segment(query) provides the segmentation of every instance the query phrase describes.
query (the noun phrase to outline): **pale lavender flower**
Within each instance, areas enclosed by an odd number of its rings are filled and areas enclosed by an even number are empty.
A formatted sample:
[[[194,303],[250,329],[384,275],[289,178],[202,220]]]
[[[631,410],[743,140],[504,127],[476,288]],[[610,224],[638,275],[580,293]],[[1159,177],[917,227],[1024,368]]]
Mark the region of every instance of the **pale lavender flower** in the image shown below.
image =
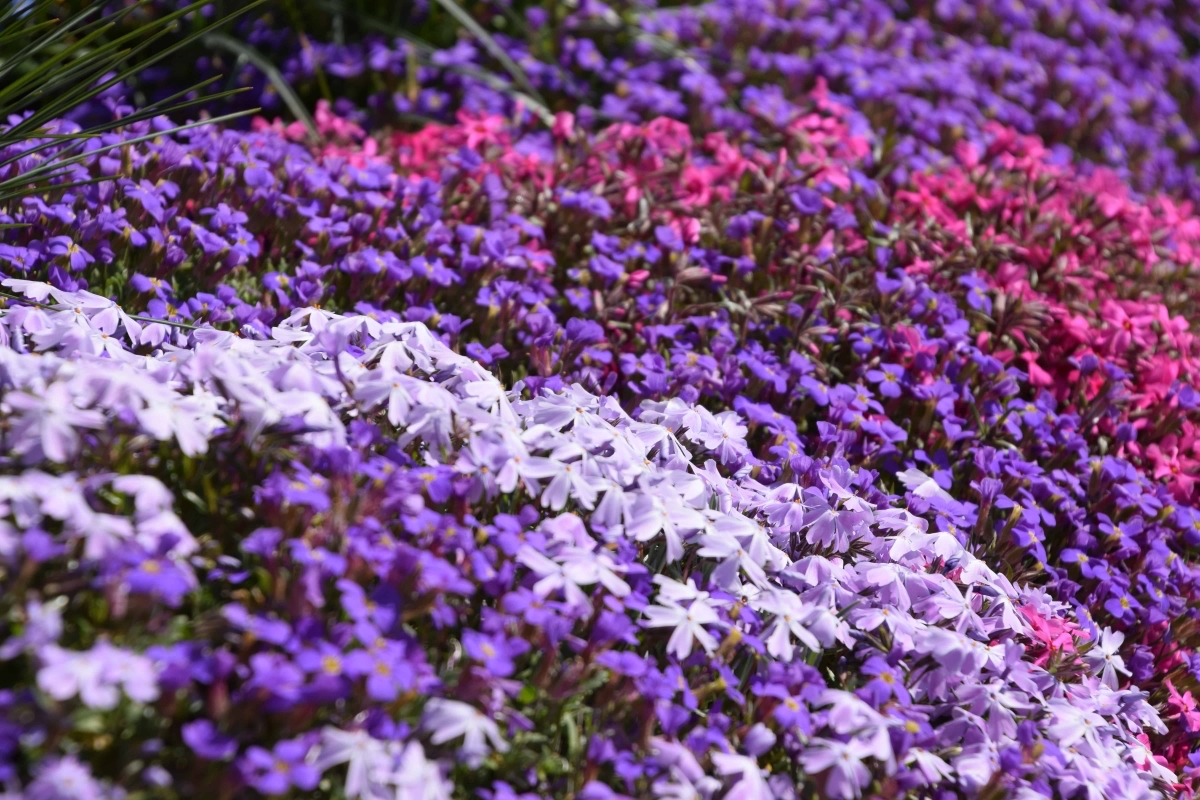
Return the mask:
[[[691,599],[686,607],[670,597],[669,590],[666,596],[661,590],[656,604],[647,607],[643,612],[647,618],[642,624],[648,628],[674,628],[666,649],[682,661],[690,655],[695,641],[708,653],[712,653],[717,648],[717,639],[705,629],[705,625],[720,626],[722,622],[708,599],[708,593],[701,592]]]
[[[507,752],[510,745],[501,737],[499,729],[494,721],[471,705],[457,701],[435,698],[427,702],[421,724],[422,728],[430,733],[430,741],[434,744],[442,744],[462,736],[463,740],[460,752],[468,766],[476,768],[491,751]]]
[[[40,395],[18,392],[7,394],[6,403],[19,413],[12,434],[16,452],[25,454],[39,450],[49,460],[60,463],[68,461],[78,450],[80,438],[76,428],[95,429],[103,427],[105,422],[104,415],[96,410],[80,408],[77,404],[78,397],[66,381],[54,381]]]
[[[375,800],[384,796],[384,785],[391,776],[394,758],[386,743],[374,738],[364,730],[346,731],[329,726],[322,729],[319,753],[314,763],[315,770],[322,773],[334,766],[346,765],[347,771],[343,791],[349,800]]]
[[[46,604],[33,599],[26,603],[24,627],[20,635],[11,637],[0,646],[0,660],[9,660],[28,650],[36,651],[58,642],[63,630],[62,609],[66,604],[66,598],[58,598]]]
[[[419,742],[413,741],[405,746],[398,759],[392,779],[395,789],[394,800],[450,800],[452,788],[443,776],[437,762],[427,760],[424,750]]]
[[[769,654],[786,662],[792,661],[794,654],[793,637],[810,650],[815,652],[821,649],[822,643],[805,625],[806,621],[813,617],[813,608],[806,606],[796,594],[787,590],[768,589],[751,600],[753,607],[759,611],[774,615],[769,627],[763,634]]]
[[[81,762],[72,754],[60,757],[49,757],[37,767],[35,779],[26,787],[23,797],[29,800],[102,800],[106,794],[100,784],[96,781],[87,765]]]
[[[1084,660],[1092,670],[1094,674],[1098,674],[1102,682],[1111,689],[1117,689],[1119,684],[1118,673],[1128,676],[1130,672],[1125,666],[1124,660],[1119,654],[1119,650],[1126,637],[1123,633],[1104,628],[1095,644],[1084,654]]]
[[[927,499],[936,497],[944,501],[953,501],[952,496],[938,485],[935,479],[914,468],[909,468],[897,474],[898,478],[913,495]]]
[[[729,800],[774,800],[775,794],[770,790],[763,772],[753,757],[721,752],[714,752],[712,758],[718,774],[732,777],[734,782],[731,788],[723,797]]]
[[[806,538],[810,543],[823,547],[831,548],[836,552],[844,552],[849,549],[851,542],[864,534],[873,517],[871,508],[858,498],[852,498],[846,504],[832,503],[820,492],[814,489],[809,489],[804,492],[808,509],[804,517],[807,527]]]
[[[837,800],[848,800],[859,797],[863,788],[870,781],[870,771],[863,762],[871,753],[853,738],[848,742],[825,739],[813,739],[801,753],[799,758],[802,768],[810,775],[825,773],[824,786],[828,796]]]

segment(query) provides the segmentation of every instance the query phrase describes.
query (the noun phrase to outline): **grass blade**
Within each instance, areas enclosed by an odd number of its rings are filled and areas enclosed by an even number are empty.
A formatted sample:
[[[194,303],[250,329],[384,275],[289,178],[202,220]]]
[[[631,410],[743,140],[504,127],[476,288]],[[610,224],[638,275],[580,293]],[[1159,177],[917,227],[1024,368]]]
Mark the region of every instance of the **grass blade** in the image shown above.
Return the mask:
[[[65,172],[65,168],[111,150],[152,140],[162,136],[173,135],[183,131],[209,125],[216,125],[257,112],[259,108],[254,108],[207,119],[199,120],[177,126],[168,131],[158,131],[102,146],[76,155],[57,163],[40,166],[12,178],[0,181],[0,202],[37,192],[63,188],[73,185],[83,185],[97,181],[85,181],[64,186],[55,185],[31,189],[29,185],[39,181],[52,180],[54,176],[60,176]],[[2,193],[6,190],[18,186],[25,187],[14,192]]]
[[[224,33],[215,32],[205,34],[202,40],[206,45],[223,49],[241,57],[264,73],[294,116],[304,124],[310,135],[315,140],[319,139],[319,134],[314,120],[289,83],[275,66],[254,48]]]
[[[152,106],[116,120],[90,127],[84,133],[59,135],[51,134],[41,134],[36,138],[43,138],[48,140],[1,161],[0,168],[7,166],[20,159],[54,146],[64,141],[82,144],[102,134],[131,124],[162,115],[164,110]],[[190,106],[210,102],[247,91],[244,87],[181,102],[164,111],[174,112]],[[220,75],[205,81],[203,86],[219,80]],[[159,135],[165,135],[170,133],[169,129]],[[0,135],[0,143],[4,139]]]
[[[508,93],[525,104],[546,125],[553,125],[554,115],[535,91],[531,94],[518,91],[513,88],[512,84],[495,75],[470,67],[458,65],[432,65],[429,56],[436,52],[436,48],[397,26],[364,13],[355,13],[354,18],[360,24],[384,34],[404,41],[409,44],[422,56],[421,63],[434,66],[438,69],[472,78],[488,84],[491,88]],[[332,13],[339,8],[339,4],[325,0],[316,0],[316,6]],[[514,63],[513,67],[520,73],[519,67]],[[411,118],[419,118],[414,115],[407,115]]]
[[[545,101],[533,86],[524,72],[500,46],[489,33],[454,0],[435,0],[441,7],[480,41],[486,50],[502,64],[512,77],[514,81],[526,94],[535,99],[544,107]]]

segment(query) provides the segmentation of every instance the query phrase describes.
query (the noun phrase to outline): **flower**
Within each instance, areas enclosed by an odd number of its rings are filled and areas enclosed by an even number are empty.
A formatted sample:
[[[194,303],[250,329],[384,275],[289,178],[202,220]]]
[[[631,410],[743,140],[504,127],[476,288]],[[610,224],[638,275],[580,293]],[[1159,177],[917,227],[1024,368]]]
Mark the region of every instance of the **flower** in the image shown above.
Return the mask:
[[[811,775],[823,774],[824,790],[830,797],[845,800],[860,797],[862,788],[870,781],[870,771],[862,762],[871,752],[854,740],[847,742],[823,739],[817,739],[801,754],[800,763],[804,770]]]
[[[384,742],[376,739],[364,730],[344,731],[327,725],[321,732],[318,754],[313,766],[318,773],[323,773],[333,766],[347,765],[344,790],[347,797],[368,800],[382,795],[382,779],[390,775],[393,758]]]
[[[220,734],[213,723],[207,719],[199,719],[182,726],[182,738],[195,755],[207,760],[225,760],[233,757],[237,749],[237,743],[231,738]]]
[[[688,605],[684,606],[669,597],[660,596],[656,604],[646,608],[644,612],[646,619],[642,624],[648,628],[674,628],[667,645],[668,651],[681,660],[690,656],[694,642],[698,642],[707,654],[716,650],[717,641],[704,625],[720,625],[721,621],[710,601],[707,593],[703,592],[692,598]]]
[[[478,766],[490,751],[507,752],[510,746],[503,739],[495,722],[473,707],[465,703],[433,697],[426,705],[421,724],[423,729],[430,732],[430,742],[440,744],[462,737],[461,753],[468,765],[474,767]]]
[[[1102,683],[1115,691],[1118,687],[1118,673],[1129,677],[1130,673],[1126,668],[1124,660],[1119,654],[1119,649],[1125,638],[1123,633],[1104,628],[1096,644],[1084,654],[1084,660],[1093,671],[1100,676]]]
[[[278,742],[270,752],[259,746],[251,746],[238,762],[238,766],[248,783],[260,792],[267,795],[278,795],[287,793],[293,787],[305,791],[314,790],[321,776],[317,769],[305,760],[309,746],[298,740]]]
[[[740,800],[767,800],[775,796],[769,787],[761,769],[752,757],[717,752],[712,755],[718,774],[734,777],[734,782],[726,796]]]
[[[101,800],[106,794],[101,786],[94,778],[88,766],[72,755],[48,759],[38,766],[34,780],[26,788],[23,796],[36,800]]]

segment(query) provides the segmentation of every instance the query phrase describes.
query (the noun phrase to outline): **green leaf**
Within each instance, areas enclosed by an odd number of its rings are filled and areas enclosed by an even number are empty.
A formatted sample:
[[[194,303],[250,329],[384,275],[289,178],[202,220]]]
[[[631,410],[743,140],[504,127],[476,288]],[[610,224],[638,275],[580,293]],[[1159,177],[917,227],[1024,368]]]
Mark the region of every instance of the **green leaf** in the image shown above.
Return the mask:
[[[306,108],[282,74],[273,64],[254,48],[249,45],[223,33],[216,32],[203,35],[203,42],[207,45],[227,50],[253,65],[264,73],[294,116],[304,124],[310,135],[314,140],[320,137],[315,122]]]
[[[55,177],[61,177],[63,168],[111,150],[139,143],[197,127],[217,124],[252,113],[259,109],[252,109],[245,111],[193,122],[177,126],[168,131],[155,132],[132,138],[86,151],[75,156],[40,166],[12,178],[0,181],[0,200],[42,192],[48,189],[59,189],[67,187],[55,185],[46,186],[41,184]],[[38,189],[20,189],[2,195],[3,189],[17,187],[33,181],[39,181]],[[99,178],[68,185],[78,185],[101,181],[109,178]]]
[[[484,28],[477,22],[454,0],[435,0],[441,7],[480,41],[488,52],[500,62],[513,78],[516,83],[531,97],[544,107],[545,103],[524,72]]]
[[[202,0],[147,22],[140,22],[125,34],[113,35],[119,23],[129,22],[130,15],[147,6],[151,0],[140,0],[101,17],[102,4],[90,4],[81,11],[62,18],[57,16],[59,5],[51,0],[43,0],[18,9],[11,6],[0,14],[0,44],[33,39],[17,52],[0,59],[0,116],[24,115],[18,123],[0,131],[0,147],[36,138],[49,140],[30,143],[28,151],[7,159],[3,166],[10,166],[16,159],[57,146],[61,149],[41,165],[0,182],[0,203],[68,186],[53,183],[70,175],[69,167],[101,151],[82,152],[87,142],[100,134],[158,115],[168,115],[229,93],[200,98],[188,96],[213,82],[208,80],[120,120],[106,122],[74,133],[46,136],[45,125],[152,65],[176,53],[234,17],[266,2],[256,1],[163,47],[162,40],[175,31],[186,17],[197,12],[206,3]],[[185,129],[192,124],[157,132],[150,137],[167,136]]]

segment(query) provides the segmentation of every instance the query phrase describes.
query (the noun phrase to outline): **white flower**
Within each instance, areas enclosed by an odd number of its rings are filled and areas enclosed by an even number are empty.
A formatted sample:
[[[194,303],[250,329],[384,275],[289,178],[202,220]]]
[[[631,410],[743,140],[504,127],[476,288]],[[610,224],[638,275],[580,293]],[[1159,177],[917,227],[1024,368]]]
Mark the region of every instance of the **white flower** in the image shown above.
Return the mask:
[[[451,788],[443,776],[436,762],[427,760],[423,748],[419,742],[413,741],[408,744],[399,756],[392,779],[395,789],[394,800],[450,800]]]
[[[685,607],[659,592],[658,605],[648,606],[644,612],[647,619],[643,624],[649,628],[669,627],[674,628],[668,644],[668,651],[675,654],[679,659],[686,659],[691,653],[694,641],[698,641],[707,653],[712,653],[717,648],[717,639],[704,628],[705,625],[720,625],[721,621],[707,598],[707,593],[699,593],[703,596],[692,600],[689,606]]]
[[[1111,689],[1116,690],[1119,684],[1117,672],[1127,676],[1131,673],[1126,669],[1123,659],[1119,654],[1119,649],[1125,638],[1123,633],[1104,628],[1101,632],[1098,642],[1085,654],[1084,660],[1092,670],[1092,673],[1100,676],[1102,682]]]
[[[753,758],[742,755],[718,752],[714,752],[712,758],[718,774],[738,777],[733,786],[723,797],[727,800],[775,800],[761,768]]]
[[[912,494],[927,499],[935,497],[948,501],[954,499],[947,491],[941,488],[933,478],[914,468],[910,468],[896,475]]]
[[[422,721],[422,728],[431,733],[430,741],[434,744],[441,744],[463,736],[462,753],[468,766],[477,768],[490,751],[507,752],[509,746],[502,738],[498,727],[494,721],[472,706],[461,702],[438,698],[434,698],[427,703]]]
[[[345,797],[372,800],[385,798],[384,784],[392,769],[393,757],[386,743],[374,738],[364,730],[345,731],[327,725],[322,731],[319,754],[314,766],[323,772],[331,767],[343,764],[347,764],[347,774],[344,787]]]

